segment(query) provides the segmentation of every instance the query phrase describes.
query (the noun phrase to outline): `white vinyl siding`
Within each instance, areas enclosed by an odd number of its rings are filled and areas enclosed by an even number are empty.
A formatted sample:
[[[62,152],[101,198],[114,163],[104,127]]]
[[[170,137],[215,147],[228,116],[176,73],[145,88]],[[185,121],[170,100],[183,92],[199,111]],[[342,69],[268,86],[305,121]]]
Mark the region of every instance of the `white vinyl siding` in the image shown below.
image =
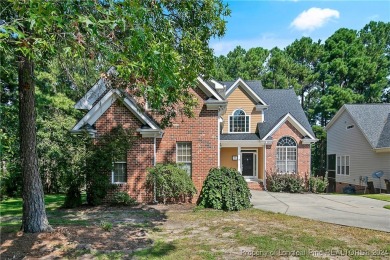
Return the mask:
[[[342,115],[337,119],[327,132],[327,154],[336,154],[337,156],[348,155],[349,157],[346,169],[348,169],[349,175],[336,174],[336,182],[348,183],[355,185],[364,185],[360,180],[360,176],[367,177],[369,181],[373,181],[376,188],[379,188],[379,180],[372,178],[371,174],[376,171],[380,170],[384,171],[384,177],[382,178],[381,188],[385,187],[384,179],[390,179],[390,153],[376,153],[372,148],[358,126],[354,122],[348,112],[344,111]],[[340,163],[337,158],[336,162],[337,172],[342,172],[337,168]],[[347,126],[355,124],[355,127],[347,129]]]

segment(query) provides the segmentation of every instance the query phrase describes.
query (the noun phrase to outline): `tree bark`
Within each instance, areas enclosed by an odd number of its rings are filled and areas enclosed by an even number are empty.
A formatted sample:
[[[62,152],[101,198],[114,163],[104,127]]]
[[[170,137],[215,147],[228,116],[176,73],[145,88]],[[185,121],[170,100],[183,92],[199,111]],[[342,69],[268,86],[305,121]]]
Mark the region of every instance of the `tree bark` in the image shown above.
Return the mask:
[[[35,99],[34,70],[33,61],[26,57],[22,56],[19,59],[18,73],[19,87],[19,108],[20,148],[21,167],[23,182],[23,206],[22,231],[30,233],[50,231],[52,230],[47,218],[45,209],[43,189],[38,167],[38,158],[36,148],[36,135],[35,112]]]

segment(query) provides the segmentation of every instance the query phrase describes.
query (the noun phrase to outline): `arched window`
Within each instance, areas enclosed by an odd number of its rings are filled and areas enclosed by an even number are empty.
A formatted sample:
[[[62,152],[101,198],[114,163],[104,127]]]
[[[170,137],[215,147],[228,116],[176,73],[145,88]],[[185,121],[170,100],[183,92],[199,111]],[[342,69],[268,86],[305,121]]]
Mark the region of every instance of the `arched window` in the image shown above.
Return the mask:
[[[276,163],[277,171],[283,173],[296,173],[297,169],[297,144],[293,138],[287,136],[280,138],[277,144],[277,158]]]
[[[245,111],[241,109],[236,109],[238,110],[233,111],[232,115],[229,116],[229,132],[240,132],[245,133],[249,132],[249,122],[250,118],[249,115],[246,115]]]

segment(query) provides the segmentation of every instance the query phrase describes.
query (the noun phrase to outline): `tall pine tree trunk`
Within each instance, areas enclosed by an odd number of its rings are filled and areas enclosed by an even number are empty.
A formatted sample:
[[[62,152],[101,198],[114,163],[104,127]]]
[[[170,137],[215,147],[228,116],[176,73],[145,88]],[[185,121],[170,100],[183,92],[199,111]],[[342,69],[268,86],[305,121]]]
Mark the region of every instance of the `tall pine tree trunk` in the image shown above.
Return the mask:
[[[35,110],[34,69],[32,60],[21,55],[19,59],[18,75],[19,85],[19,109],[20,145],[21,167],[23,182],[23,207],[22,230],[29,233],[49,231],[52,229],[48,222],[45,209],[43,189],[38,167],[38,160],[36,148],[36,133]]]

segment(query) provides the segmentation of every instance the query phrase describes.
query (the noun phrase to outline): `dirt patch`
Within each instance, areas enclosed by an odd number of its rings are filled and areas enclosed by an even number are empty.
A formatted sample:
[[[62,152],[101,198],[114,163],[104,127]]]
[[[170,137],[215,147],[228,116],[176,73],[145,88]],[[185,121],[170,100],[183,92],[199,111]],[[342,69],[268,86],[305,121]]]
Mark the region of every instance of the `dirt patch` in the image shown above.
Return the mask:
[[[67,257],[76,257],[81,254],[88,253],[108,253],[120,250],[128,254],[137,249],[146,247],[153,242],[146,236],[146,232],[140,228],[122,227],[116,227],[109,231],[103,231],[101,227],[86,227],[72,226],[70,227],[56,227],[53,232],[36,234],[26,234],[21,232],[2,235],[2,239],[1,259],[21,259],[25,258],[32,259],[36,258],[43,259],[41,258],[51,259]]]
[[[165,212],[171,210],[187,210],[193,206],[173,206],[155,205],[157,206],[121,207],[82,207],[76,210],[66,210],[62,209],[48,214],[49,218],[49,222],[58,222],[59,220],[66,223],[66,225],[52,225],[54,229],[52,233],[44,233],[30,234],[21,232],[1,233],[1,240],[0,259],[58,259],[66,257],[71,258],[77,258],[83,255],[90,254],[91,257],[101,254],[108,254],[120,252],[123,257],[130,255],[134,251],[150,246],[153,242],[149,237],[149,233],[159,228],[166,219]],[[86,221],[86,225],[73,225],[71,221]]]

